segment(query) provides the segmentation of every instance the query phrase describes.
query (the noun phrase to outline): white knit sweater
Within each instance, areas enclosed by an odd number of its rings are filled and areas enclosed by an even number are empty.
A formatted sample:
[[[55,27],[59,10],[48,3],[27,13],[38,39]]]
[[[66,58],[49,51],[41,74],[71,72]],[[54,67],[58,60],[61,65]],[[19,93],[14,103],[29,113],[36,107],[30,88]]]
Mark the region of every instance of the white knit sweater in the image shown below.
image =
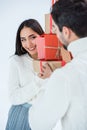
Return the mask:
[[[31,104],[35,102],[36,99],[39,99],[36,97],[40,97],[44,91],[45,89],[41,87],[42,85],[43,84],[44,84],[46,80],[44,80],[38,77],[36,73],[35,73],[33,69],[33,65],[32,63],[33,59],[27,54],[23,54],[25,55],[19,56],[15,55],[10,58],[9,67],[9,77],[8,82],[9,90],[9,94],[11,102],[11,103],[15,105],[25,103],[31,103]]]
[[[71,52],[73,56],[73,60],[69,63],[67,64],[63,67],[59,69],[56,69],[55,71],[49,79],[45,87],[47,88],[42,98],[40,98],[39,102],[38,102],[31,107],[29,113],[29,119],[30,125],[32,130],[52,130],[52,129],[55,125],[57,121],[61,120],[62,126],[62,130],[87,130],[87,36],[86,38],[82,38],[73,42],[68,46],[68,50],[71,51]]]

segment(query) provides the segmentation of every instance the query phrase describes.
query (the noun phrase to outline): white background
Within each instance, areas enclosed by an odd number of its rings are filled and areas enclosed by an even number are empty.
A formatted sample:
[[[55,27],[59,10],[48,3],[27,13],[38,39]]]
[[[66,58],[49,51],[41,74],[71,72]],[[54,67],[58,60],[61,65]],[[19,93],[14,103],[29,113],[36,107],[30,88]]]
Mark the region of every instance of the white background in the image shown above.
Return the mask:
[[[6,124],[8,111],[10,106],[10,102],[8,96],[8,82],[7,84],[8,78],[8,60],[11,55],[14,54],[15,48],[15,38],[17,29],[19,25],[22,21],[26,19],[31,18],[37,19],[40,23],[42,26],[44,30],[45,26],[45,23],[44,14],[50,12],[50,8],[51,2],[50,0],[0,0],[0,130],[5,130],[5,126]]]

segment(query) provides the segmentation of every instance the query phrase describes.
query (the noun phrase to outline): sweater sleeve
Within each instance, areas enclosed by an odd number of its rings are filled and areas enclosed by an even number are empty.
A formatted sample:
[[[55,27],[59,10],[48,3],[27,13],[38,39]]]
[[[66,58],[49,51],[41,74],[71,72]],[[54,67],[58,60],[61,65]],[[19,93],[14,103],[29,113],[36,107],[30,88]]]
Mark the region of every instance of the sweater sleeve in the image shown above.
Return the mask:
[[[56,122],[60,120],[64,115],[67,111],[69,105],[69,101],[67,85],[66,82],[67,84],[66,78],[62,75],[61,74],[59,71],[60,70],[58,70],[54,72],[48,81],[46,85],[47,89],[46,89],[45,93],[42,98],[40,98],[39,102],[38,102],[31,107],[29,113],[29,119],[30,125],[32,130],[50,130],[55,126]]]
[[[30,100],[31,101],[34,96],[38,95],[39,92],[42,91],[41,85],[44,84],[45,81],[41,79],[35,75],[32,76],[30,71],[30,73],[31,81],[30,79],[28,80],[27,80],[26,84],[21,85],[20,79],[23,74],[22,72],[20,76],[19,72],[18,68],[19,69],[17,64],[16,63],[14,59],[12,59],[10,60],[9,69],[9,77],[8,81],[9,91],[9,96],[11,103],[15,105],[19,104],[26,103],[28,102],[28,104]],[[21,66],[20,67],[21,69]]]

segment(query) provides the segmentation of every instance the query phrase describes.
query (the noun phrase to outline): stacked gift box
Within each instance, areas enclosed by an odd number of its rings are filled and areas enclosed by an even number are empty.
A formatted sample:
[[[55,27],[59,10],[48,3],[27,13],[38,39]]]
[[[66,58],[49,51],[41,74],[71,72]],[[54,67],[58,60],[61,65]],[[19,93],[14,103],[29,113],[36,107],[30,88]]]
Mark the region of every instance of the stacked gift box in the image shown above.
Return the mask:
[[[58,40],[57,36],[54,34],[45,34],[41,36],[36,38],[36,42],[38,54],[38,59],[43,60],[52,60],[50,61],[55,60],[61,60],[61,56],[59,52],[60,48],[62,45]]]
[[[38,55],[38,60],[34,60],[33,63],[34,68],[35,72],[39,72],[38,73],[42,71],[42,65],[43,67],[45,63],[48,63],[52,69],[53,70],[54,70],[63,66],[68,62],[71,60],[71,56],[69,52],[65,49],[64,49],[63,45],[59,40],[56,35],[57,34],[53,34],[52,29],[52,18],[50,14],[45,14],[45,34],[40,36],[36,38],[36,43]],[[55,0],[52,0],[52,5],[54,1]]]
[[[52,18],[50,14],[48,13],[46,14],[45,15],[45,32],[46,34],[53,33],[52,30]],[[51,5],[52,5],[57,1],[59,0],[49,0],[51,1]]]
[[[47,63],[48,63],[53,71],[58,68],[60,68],[60,67],[65,65],[67,63],[64,61],[52,61],[38,60],[34,60],[33,64],[35,72],[39,73],[40,72],[42,71],[42,66],[44,66],[46,62]]]
[[[45,34],[41,36],[40,36],[35,39],[36,41],[37,50],[38,54],[38,60],[34,60],[33,63],[34,68],[35,72],[39,72],[38,73],[42,71],[42,65],[43,67],[45,63],[48,63],[52,69],[52,70],[56,70],[54,69],[59,68],[63,66],[68,62],[72,59],[71,58],[70,53],[66,50],[64,48],[62,44],[62,42],[61,44],[55,34]]]

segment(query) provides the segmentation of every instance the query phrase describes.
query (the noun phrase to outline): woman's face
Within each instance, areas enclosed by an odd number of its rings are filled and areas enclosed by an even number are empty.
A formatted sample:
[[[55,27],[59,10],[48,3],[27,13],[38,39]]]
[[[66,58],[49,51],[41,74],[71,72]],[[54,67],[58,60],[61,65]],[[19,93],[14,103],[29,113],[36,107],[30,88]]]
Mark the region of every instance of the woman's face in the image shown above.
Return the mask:
[[[21,30],[20,35],[20,37],[22,45],[23,48],[30,54],[32,58],[36,58],[37,54],[37,50],[35,42],[35,38],[39,36],[37,33],[30,28],[29,27],[25,27]]]

